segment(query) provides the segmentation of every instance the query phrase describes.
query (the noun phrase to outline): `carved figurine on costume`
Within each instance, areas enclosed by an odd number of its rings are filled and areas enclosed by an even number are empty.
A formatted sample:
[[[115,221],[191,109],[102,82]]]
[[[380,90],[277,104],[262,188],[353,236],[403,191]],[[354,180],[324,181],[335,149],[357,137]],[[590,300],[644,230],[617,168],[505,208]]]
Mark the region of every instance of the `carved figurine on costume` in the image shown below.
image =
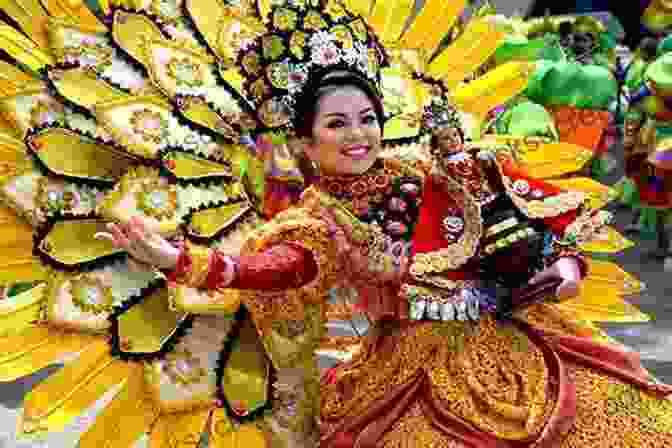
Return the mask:
[[[400,297],[408,302],[409,311],[376,323],[359,353],[350,361],[333,368],[324,379],[321,392],[322,446],[332,448],[446,447],[522,446],[529,447],[628,447],[646,443],[661,445],[672,442],[670,426],[656,424],[657,416],[670,414],[672,405],[666,398],[672,391],[672,386],[654,384],[634,356],[571,311],[580,289],[593,283],[589,270],[600,265],[580,253],[582,242],[603,225],[600,214],[584,210],[582,193],[564,191],[528,176],[506,155],[477,151],[465,146],[457,114],[437,97],[428,111],[427,125],[433,132],[431,147],[433,166],[425,181],[418,223],[413,234],[409,274],[400,290]],[[599,292],[582,300],[599,302]]]

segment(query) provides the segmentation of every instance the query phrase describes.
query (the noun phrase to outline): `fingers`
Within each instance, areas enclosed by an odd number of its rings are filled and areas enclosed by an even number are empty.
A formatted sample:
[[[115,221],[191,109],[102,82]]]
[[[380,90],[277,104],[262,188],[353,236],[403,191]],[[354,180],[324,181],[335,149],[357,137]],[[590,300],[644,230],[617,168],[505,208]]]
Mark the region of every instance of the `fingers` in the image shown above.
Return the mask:
[[[558,272],[560,278],[577,282],[581,280],[581,274],[580,270],[579,265],[576,259],[569,257],[561,258],[554,265]]]
[[[111,240],[116,247],[125,251],[134,258],[140,260],[144,263],[148,262],[152,259],[151,255],[152,251],[147,243],[142,229],[135,224],[113,223],[108,223],[107,228],[110,232],[100,232],[95,235],[95,238]]]
[[[147,241],[150,236],[148,233],[144,223],[137,218],[133,217],[129,222],[128,229],[129,227],[129,236],[137,243],[145,245]]]
[[[558,299],[565,300],[577,297],[580,293],[580,283],[575,281],[567,280],[561,283],[556,290],[556,296]]]
[[[94,234],[94,239],[102,240],[105,239],[113,242],[114,244],[114,238],[112,234],[107,232],[98,232]]]
[[[110,231],[110,235],[113,243],[116,247],[126,250],[130,247],[130,241],[127,236],[125,230],[121,225],[113,223],[108,223],[106,228]],[[98,235],[102,236],[107,234],[100,232]]]
[[[138,273],[143,272],[148,272],[153,270],[152,266],[139,260],[135,258],[130,258],[129,256],[127,263],[130,271]]]

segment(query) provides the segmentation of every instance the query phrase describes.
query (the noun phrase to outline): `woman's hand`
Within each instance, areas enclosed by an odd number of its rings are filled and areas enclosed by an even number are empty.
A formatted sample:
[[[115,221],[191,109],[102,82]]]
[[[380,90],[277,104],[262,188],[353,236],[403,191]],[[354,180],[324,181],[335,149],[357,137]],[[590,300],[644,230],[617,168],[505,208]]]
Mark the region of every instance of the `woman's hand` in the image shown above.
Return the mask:
[[[180,255],[180,250],[172,245],[162,237],[149,231],[147,226],[141,217],[134,217],[126,224],[119,224],[111,223],[106,226],[111,233],[103,232],[96,234],[96,238],[103,238],[111,240],[116,247],[126,251],[134,261],[157,268],[171,270],[175,269]]]
[[[364,253],[362,248],[352,243],[353,239],[353,229],[346,225],[339,225],[333,211],[324,211],[323,217],[327,223],[332,237],[336,243],[338,255],[341,259],[348,278],[350,282],[364,286],[370,287],[374,285],[378,285],[394,283],[400,283],[406,275],[408,268],[409,258],[407,254],[401,254],[397,257],[395,267],[392,271],[380,270],[372,270],[372,261],[368,255]],[[377,254],[384,256],[388,256],[391,254]]]
[[[556,297],[561,300],[566,300],[578,296],[580,292],[581,272],[577,260],[571,257],[564,257],[559,259],[552,265],[535,275],[528,283],[535,285],[554,280],[561,280],[562,282],[556,290]]]

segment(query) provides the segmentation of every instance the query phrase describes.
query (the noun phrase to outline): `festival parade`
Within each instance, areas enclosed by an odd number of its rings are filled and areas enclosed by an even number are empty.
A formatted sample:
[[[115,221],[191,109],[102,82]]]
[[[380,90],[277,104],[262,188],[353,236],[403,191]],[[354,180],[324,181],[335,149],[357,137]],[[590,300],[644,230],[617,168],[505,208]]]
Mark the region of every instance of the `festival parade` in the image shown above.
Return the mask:
[[[627,11],[599,7],[558,12],[541,2],[527,2],[544,13],[506,12],[497,1],[428,0],[2,0],[0,12],[0,448],[59,447],[70,448],[672,448],[672,337],[665,334],[664,302],[672,264],[669,229],[672,208],[672,7],[667,0],[634,1]]]

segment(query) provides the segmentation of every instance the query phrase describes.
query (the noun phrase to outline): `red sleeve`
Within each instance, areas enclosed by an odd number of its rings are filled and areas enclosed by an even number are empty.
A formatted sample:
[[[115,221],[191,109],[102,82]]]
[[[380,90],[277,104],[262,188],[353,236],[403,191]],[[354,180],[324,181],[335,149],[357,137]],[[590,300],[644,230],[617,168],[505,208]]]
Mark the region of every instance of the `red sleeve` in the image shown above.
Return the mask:
[[[241,289],[280,290],[296,288],[303,286],[311,281],[317,276],[318,270],[317,265],[311,252],[297,245],[287,244],[279,244],[268,249],[262,253],[237,257],[231,257],[236,264],[236,275],[233,282],[227,287]],[[221,274],[225,269],[224,255],[219,252],[213,252],[212,266],[205,284],[206,288],[216,288],[221,281]]]
[[[228,266],[227,258],[235,263],[236,273],[233,281],[227,288],[248,289],[281,290],[301,287],[315,278],[318,272],[317,265],[311,252],[297,245],[287,243],[274,246],[261,253],[236,257],[227,255],[217,250],[208,250],[207,259],[207,274],[193,286],[208,289],[219,289],[224,282]],[[183,247],[175,270],[167,274],[168,281],[173,283],[188,284],[192,282],[184,280],[193,277],[193,271],[199,263],[195,261],[187,248]]]

